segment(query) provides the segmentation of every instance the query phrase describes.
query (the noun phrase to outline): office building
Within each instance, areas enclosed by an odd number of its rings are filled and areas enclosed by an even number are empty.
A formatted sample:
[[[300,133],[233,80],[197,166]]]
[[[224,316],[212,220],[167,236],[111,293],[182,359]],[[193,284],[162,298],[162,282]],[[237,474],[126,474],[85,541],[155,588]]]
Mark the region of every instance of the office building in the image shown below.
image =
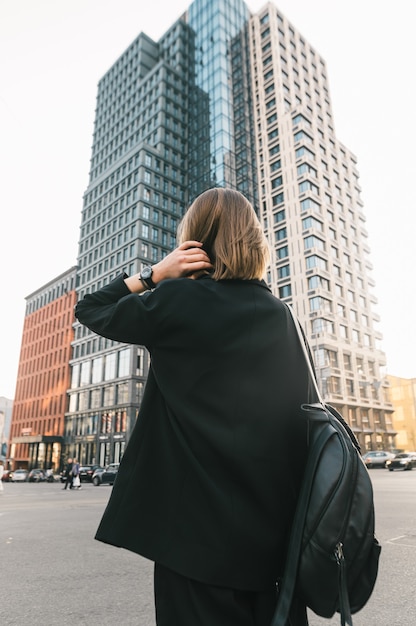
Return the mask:
[[[103,285],[123,270],[130,274],[139,271],[142,265],[156,262],[174,247],[177,224],[193,197],[211,186],[229,186],[241,191],[252,201],[269,239],[273,254],[267,279],[274,293],[293,305],[307,333],[315,357],[318,379],[325,395],[348,419],[364,449],[392,447],[395,433],[391,421],[392,408],[385,395],[385,358],[381,349],[371,269],[356,157],[336,138],[325,60],[271,3],[252,16],[243,0],[196,0],[156,43],[142,32],[99,81],[89,183],[84,197],[78,263],[79,297]],[[69,408],[66,420],[66,443],[68,451],[86,463],[104,463],[120,460],[138,414],[150,358],[143,347],[122,345],[96,336],[76,323]]]

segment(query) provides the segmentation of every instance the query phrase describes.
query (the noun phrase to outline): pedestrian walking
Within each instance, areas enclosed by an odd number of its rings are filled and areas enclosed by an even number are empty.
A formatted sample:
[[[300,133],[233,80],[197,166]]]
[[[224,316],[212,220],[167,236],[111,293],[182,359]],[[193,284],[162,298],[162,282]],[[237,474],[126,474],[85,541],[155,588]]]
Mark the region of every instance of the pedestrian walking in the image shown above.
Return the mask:
[[[72,483],[73,479],[72,471],[73,463],[72,458],[68,458],[65,468],[64,473],[65,471],[65,484],[63,488],[65,491],[67,488],[72,489],[73,487]]]
[[[72,483],[72,488],[77,489],[77,490],[81,489],[80,474],[80,465],[77,459],[73,460],[72,470],[72,474],[73,478]]]
[[[188,209],[179,227],[177,248],[158,263],[132,276],[122,275],[94,293],[85,295],[75,307],[78,320],[96,333],[115,341],[146,346],[151,356],[151,364],[137,422],[122,459],[112,493],[96,534],[98,540],[131,550],[155,562],[154,576],[156,621],[158,626],[213,626],[269,626],[275,609],[279,579],[283,573],[288,539],[306,459],[307,441],[306,425],[299,417],[299,404],[316,400],[309,386],[308,371],[295,327],[286,306],[272,294],[263,278],[269,261],[268,245],[257,216],[248,200],[240,192],[216,187],[201,194]],[[291,626],[307,625],[306,608],[295,599],[291,611]]]

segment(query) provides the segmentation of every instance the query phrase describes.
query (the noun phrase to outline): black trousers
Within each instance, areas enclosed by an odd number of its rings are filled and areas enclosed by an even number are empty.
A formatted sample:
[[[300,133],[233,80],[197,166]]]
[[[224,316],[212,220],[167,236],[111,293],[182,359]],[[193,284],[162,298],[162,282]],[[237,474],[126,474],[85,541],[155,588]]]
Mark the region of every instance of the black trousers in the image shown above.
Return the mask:
[[[156,619],[157,626],[270,626],[277,600],[277,593],[274,587],[269,591],[260,592],[252,591],[243,591],[207,585],[184,577],[156,563],[154,573],[154,584]],[[307,626],[306,608],[294,606],[288,626]]]
[[[66,477],[64,489],[67,489],[68,485],[71,490],[73,487],[72,482],[73,478],[71,473],[70,475],[67,475]]]

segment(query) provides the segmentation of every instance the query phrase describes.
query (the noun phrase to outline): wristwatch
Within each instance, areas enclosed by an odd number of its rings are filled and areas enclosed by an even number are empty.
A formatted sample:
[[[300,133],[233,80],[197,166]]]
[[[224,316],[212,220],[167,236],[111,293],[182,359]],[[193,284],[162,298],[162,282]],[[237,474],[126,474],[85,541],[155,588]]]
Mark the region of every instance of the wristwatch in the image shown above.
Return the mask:
[[[156,286],[152,279],[153,269],[151,266],[144,266],[141,271],[139,275],[139,279],[140,279],[145,288],[151,290],[155,288]]]

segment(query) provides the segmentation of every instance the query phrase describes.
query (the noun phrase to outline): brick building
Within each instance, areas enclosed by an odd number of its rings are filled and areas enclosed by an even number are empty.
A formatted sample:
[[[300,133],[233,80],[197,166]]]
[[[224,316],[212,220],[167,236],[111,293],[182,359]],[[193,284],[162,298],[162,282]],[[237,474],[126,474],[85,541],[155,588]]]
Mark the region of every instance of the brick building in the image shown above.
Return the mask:
[[[12,413],[8,455],[12,469],[23,468],[31,469],[37,467],[58,470],[61,463],[61,454],[64,430],[64,417],[68,401],[67,390],[69,386],[70,372],[71,345],[73,338],[74,308],[76,301],[76,267],[73,267],[26,298],[26,308],[14,403]]]

